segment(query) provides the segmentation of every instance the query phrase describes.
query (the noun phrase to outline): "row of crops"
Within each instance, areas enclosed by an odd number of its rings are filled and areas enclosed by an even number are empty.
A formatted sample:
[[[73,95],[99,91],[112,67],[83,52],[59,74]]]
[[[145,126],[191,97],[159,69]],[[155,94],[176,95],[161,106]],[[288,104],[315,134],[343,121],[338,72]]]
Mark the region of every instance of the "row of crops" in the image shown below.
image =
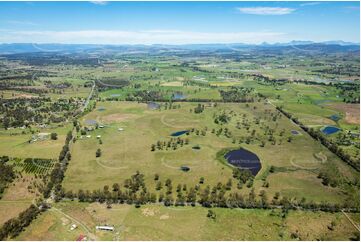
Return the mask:
[[[31,173],[40,175],[46,174],[51,171],[55,163],[55,161],[51,159],[33,158],[27,158],[21,163],[17,163],[22,167],[22,171],[26,172],[27,173]]]

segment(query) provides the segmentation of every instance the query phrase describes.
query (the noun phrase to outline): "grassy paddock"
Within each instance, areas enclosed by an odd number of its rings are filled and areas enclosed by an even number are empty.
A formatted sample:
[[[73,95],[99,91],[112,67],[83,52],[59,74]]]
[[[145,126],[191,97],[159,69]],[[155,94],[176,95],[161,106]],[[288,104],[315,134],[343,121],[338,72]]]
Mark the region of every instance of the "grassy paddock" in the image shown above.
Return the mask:
[[[213,219],[207,217],[208,209],[200,207],[172,208],[154,205],[148,205],[137,208],[127,205],[113,205],[111,209],[107,209],[104,205],[96,203],[92,204],[71,202],[61,202],[48,211],[39,216],[16,240],[74,240],[82,234],[97,240],[292,240],[296,234],[300,239],[311,240],[327,239],[332,240],[348,240],[353,237],[356,230],[348,220],[340,213],[332,213],[291,211],[283,219],[279,210],[261,210],[253,209],[249,210],[213,208],[217,218]],[[115,232],[103,232],[95,230],[95,226],[104,224],[114,226]],[[77,224],[78,228],[72,231],[68,230],[72,224]],[[333,220],[336,224],[332,231],[328,227]]]
[[[317,177],[319,169],[332,164],[338,166],[342,175],[352,177],[356,175],[334,155],[327,150],[286,118],[282,116],[275,122],[271,121],[269,114],[264,113],[266,109],[275,111],[272,106],[261,103],[250,104],[248,108],[246,104],[220,104],[216,107],[206,107],[204,112],[197,114],[189,111],[198,105],[194,103],[180,103],[181,109],[163,110],[149,110],[146,105],[133,102],[99,102],[97,107],[104,107],[102,111],[96,109],[82,118],[81,122],[84,127],[87,120],[95,120],[105,127],[86,133],[92,137],[78,136],[78,140],[72,147],[72,159],[67,170],[63,185],[66,190],[76,191],[80,189],[88,190],[101,189],[106,185],[111,186],[115,183],[120,184],[138,170],[145,175],[145,179],[148,189],[154,191],[156,183],[153,179],[155,173],[160,174],[160,179],[163,183],[169,177],[174,185],[185,184],[189,187],[196,185],[201,177],[205,178],[204,186],[209,185],[213,186],[219,182],[226,183],[229,178],[233,179],[233,189],[248,195],[250,189],[245,187],[241,191],[236,188],[237,181],[232,178],[232,169],[217,159],[217,152],[224,149],[235,149],[241,146],[257,154],[261,161],[263,167],[256,177],[254,185],[257,194],[264,189],[269,195],[269,200],[277,192],[288,197],[318,202],[325,201],[341,203],[347,199],[339,188],[325,187]],[[175,149],[151,151],[151,145],[159,141],[166,141],[170,139],[170,134],[176,131],[187,130],[194,128],[202,130],[206,127],[208,131],[205,136],[193,134],[180,136],[189,139],[189,144]],[[284,129],[285,134],[281,137],[276,134],[276,141],[275,145],[270,144],[261,128],[267,125],[274,128],[277,134]],[[213,115],[224,111],[233,115],[228,124],[220,125],[214,124]],[[260,147],[260,141],[253,141],[249,144],[244,143],[239,144],[238,140],[249,134],[255,128],[257,140],[265,140],[265,147]],[[210,131],[221,127],[229,129],[237,142],[222,135],[218,136]],[[241,120],[244,114],[251,126],[248,132],[245,128],[237,129],[235,124]],[[291,136],[291,130],[297,130],[301,135],[292,136],[292,141],[287,143],[287,137]],[[321,152],[326,159],[322,162],[314,156]],[[271,166],[283,168],[274,173],[268,172]],[[184,165],[188,166],[192,169],[186,173],[179,169]],[[95,158],[95,152],[99,147],[102,152],[101,157]],[[256,125],[253,120],[258,116],[261,120],[260,125]],[[191,148],[197,144],[202,148],[196,151]],[[263,187],[264,181],[269,182],[269,188]],[[102,145],[97,138],[97,135],[101,135]],[[117,129],[124,128],[123,132]]]

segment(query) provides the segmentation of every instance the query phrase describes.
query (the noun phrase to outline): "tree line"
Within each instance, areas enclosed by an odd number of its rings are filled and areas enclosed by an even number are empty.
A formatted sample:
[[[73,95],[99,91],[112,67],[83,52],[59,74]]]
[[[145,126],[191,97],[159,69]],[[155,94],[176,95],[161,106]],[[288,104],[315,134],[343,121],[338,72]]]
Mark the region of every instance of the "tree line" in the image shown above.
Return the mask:
[[[358,171],[359,171],[360,165],[358,161],[352,160],[352,159],[349,154],[347,154],[344,150],[340,148],[325,137],[323,136],[321,132],[312,128],[307,127],[291,114],[282,109],[281,107],[277,106],[276,108],[283,114],[288,118],[298,125],[314,139],[319,141],[327,148],[333,153],[339,157],[339,158]]]

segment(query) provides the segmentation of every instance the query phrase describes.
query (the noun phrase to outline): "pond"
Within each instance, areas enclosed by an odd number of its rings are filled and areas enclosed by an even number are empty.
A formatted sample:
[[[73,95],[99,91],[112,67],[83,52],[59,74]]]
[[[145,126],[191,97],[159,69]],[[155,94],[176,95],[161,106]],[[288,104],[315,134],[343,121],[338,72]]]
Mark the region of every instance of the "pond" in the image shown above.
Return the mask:
[[[319,100],[314,100],[313,103],[317,105],[326,104],[324,103],[332,102],[332,100],[318,99]]]
[[[191,169],[189,167],[185,166],[181,166],[180,169],[185,172],[187,172]]]
[[[99,106],[98,111],[104,111],[107,110],[103,107],[100,107]]]
[[[189,130],[184,130],[182,131],[178,131],[171,134],[171,136],[176,137],[184,134],[189,132]]]
[[[333,115],[332,114],[329,118],[334,121],[336,122],[340,120],[342,118],[336,114]]]
[[[294,135],[299,135],[300,133],[299,132],[295,130],[291,130],[291,133]]]
[[[181,92],[175,92],[174,94],[173,92],[172,99],[175,100],[181,100],[186,98],[186,96]]]
[[[321,130],[324,134],[328,135],[333,134],[339,131],[340,129],[337,127],[331,126],[327,126],[325,127]]]
[[[257,155],[245,149],[241,148],[239,149],[230,151],[224,155],[224,157],[228,162],[230,164],[241,169],[249,169],[254,176],[258,173],[261,168],[261,164],[260,160]]]
[[[153,102],[148,102],[147,105],[148,109],[152,109],[153,110],[161,108],[159,107],[161,106],[157,103]]]

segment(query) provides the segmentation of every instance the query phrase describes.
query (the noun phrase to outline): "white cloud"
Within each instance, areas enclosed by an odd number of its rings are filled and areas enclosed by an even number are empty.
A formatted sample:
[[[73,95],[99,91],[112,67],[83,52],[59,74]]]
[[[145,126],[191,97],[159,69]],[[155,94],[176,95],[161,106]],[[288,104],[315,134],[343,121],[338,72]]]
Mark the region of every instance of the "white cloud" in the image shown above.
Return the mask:
[[[173,30],[157,30],[135,31],[118,31],[96,30],[68,31],[18,31],[0,30],[0,43],[48,43],[89,44],[186,44],[219,43],[260,43],[265,41],[272,43],[286,40],[287,35],[285,33],[264,31],[258,32],[192,32]]]
[[[292,8],[276,7],[247,7],[243,8],[238,8],[238,10],[242,13],[246,14],[263,15],[283,15],[292,13],[292,12],[296,10]]]
[[[92,3],[98,5],[105,5],[109,2],[105,1],[89,1]]]

